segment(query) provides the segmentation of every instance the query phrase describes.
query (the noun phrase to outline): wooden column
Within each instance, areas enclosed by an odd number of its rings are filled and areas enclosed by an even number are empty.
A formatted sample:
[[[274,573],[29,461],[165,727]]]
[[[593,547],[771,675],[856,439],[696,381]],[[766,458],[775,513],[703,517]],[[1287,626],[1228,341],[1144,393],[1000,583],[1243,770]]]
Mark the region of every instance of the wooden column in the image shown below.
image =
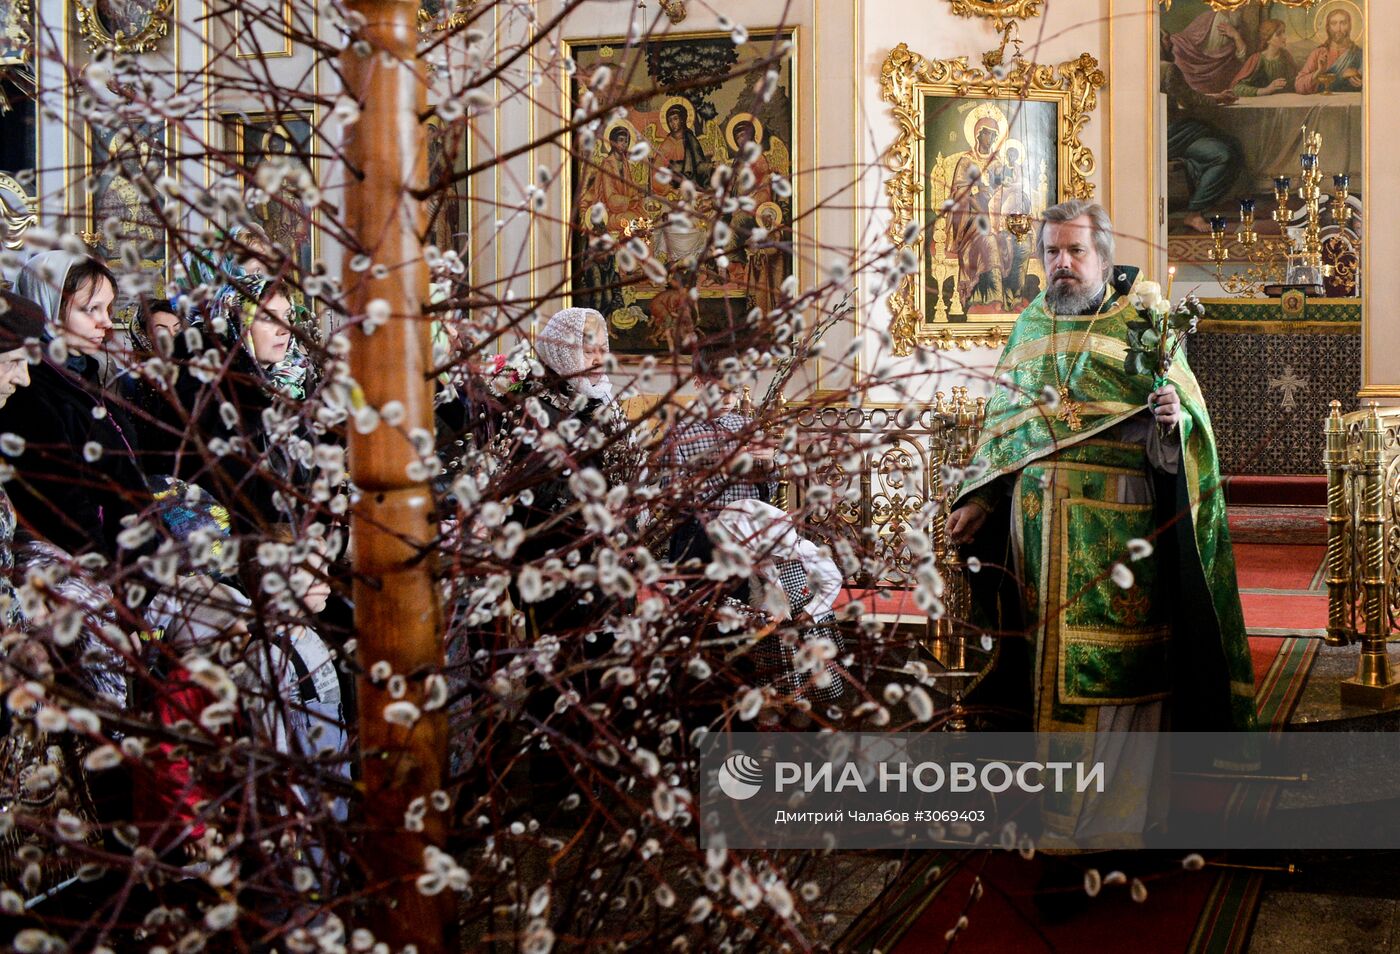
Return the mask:
[[[346,132],[346,222],[360,249],[346,249],[344,278],[349,316],[385,313],[389,320],[368,334],[358,324],[352,333],[350,363],[368,405],[379,411],[388,401],[401,401],[405,414],[398,427],[382,424],[367,435],[350,428],[350,473],[362,496],[352,512],[357,659],[363,670],[358,701],[366,828],[360,854],[366,867],[374,909],[371,929],[395,951],[412,942],[420,954],[456,949],[450,941],[451,891],[424,897],[414,882],[424,871],[424,848],[444,843],[445,813],[428,809],[421,832],[407,830],[404,815],[411,801],[442,787],[447,736],[445,712],[424,712],[410,725],[386,722],[385,707],[404,700],[423,709],[425,676],[443,665],[440,610],[432,576],[433,560],[418,558],[435,531],[428,483],[409,477],[410,464],[419,457],[407,437],[416,429],[433,433],[430,326],[421,309],[429,278],[422,256],[423,207],[409,192],[427,179],[425,133],[420,121],[426,107],[424,66],[415,60],[417,0],[349,0],[366,24],[360,36],[373,50],[367,57],[350,48],[341,57],[348,91],[361,105],[360,119]],[[371,681],[368,674],[381,663],[408,679],[408,692],[398,701],[389,694],[387,681]],[[372,257],[372,269],[352,272],[347,264],[359,250]]]

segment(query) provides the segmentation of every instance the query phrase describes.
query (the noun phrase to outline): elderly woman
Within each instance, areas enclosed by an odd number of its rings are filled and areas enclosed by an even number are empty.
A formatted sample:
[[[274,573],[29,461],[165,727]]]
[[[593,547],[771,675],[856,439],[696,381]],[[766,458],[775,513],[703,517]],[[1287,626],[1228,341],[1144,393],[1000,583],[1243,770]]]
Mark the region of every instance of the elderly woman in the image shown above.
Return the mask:
[[[571,550],[587,560],[597,539],[583,519],[569,475],[591,469],[600,473],[608,488],[635,478],[640,468],[640,459],[628,437],[626,424],[603,368],[609,353],[606,325],[600,313],[591,309],[570,308],[556,313],[537,337],[536,352],[546,371],[542,379],[529,381],[522,395],[537,398],[547,420],[533,423],[542,431],[557,435],[562,441],[537,441],[516,451],[514,486],[530,490],[529,503],[518,502],[511,517],[523,526],[527,536],[516,554],[522,563],[539,561],[554,555],[565,559]],[[603,611],[602,601],[592,601],[587,612],[580,613],[580,592],[567,586],[551,596],[531,601],[513,593],[516,605],[525,612],[528,632],[538,633],[585,627]],[[535,419],[522,416],[528,426]]]
[[[132,555],[118,546],[123,517],[141,512],[151,501],[132,423],[121,400],[112,400],[100,385],[98,360],[113,326],[112,312],[117,286],[111,271],[99,261],[57,250],[37,254],[25,264],[17,283],[18,294],[39,304],[46,319],[42,360],[32,366],[32,385],[15,393],[0,413],[0,434],[13,434],[22,441],[12,443],[11,461],[20,478],[8,487],[21,522],[35,535],[71,553],[97,551],[112,559]]]

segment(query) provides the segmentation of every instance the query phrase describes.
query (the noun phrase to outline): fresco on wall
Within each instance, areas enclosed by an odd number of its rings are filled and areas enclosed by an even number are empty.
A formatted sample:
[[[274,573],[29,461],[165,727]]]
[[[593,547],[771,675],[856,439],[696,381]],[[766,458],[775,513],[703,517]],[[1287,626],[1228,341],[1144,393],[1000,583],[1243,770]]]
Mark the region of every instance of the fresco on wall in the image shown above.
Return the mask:
[[[1280,238],[1280,226],[1271,218],[1275,203],[1274,177],[1291,176],[1293,209],[1298,209],[1299,154],[1303,151],[1303,127],[1322,135],[1323,190],[1331,194],[1334,174],[1347,174],[1353,212],[1345,230],[1324,213],[1324,233],[1340,272],[1329,284],[1329,294],[1356,294],[1362,224],[1364,119],[1362,103],[1366,26],[1364,6],[1352,0],[1325,0],[1308,8],[1289,8],[1277,3],[1250,4],[1233,11],[1216,11],[1201,0],[1178,0],[1163,14],[1159,53],[1160,90],[1166,99],[1168,122],[1166,140],[1169,258],[1178,263],[1208,262],[1211,215],[1225,215],[1235,230],[1242,199],[1255,199],[1256,229],[1263,238]],[[1242,260],[1243,249],[1232,250]]]

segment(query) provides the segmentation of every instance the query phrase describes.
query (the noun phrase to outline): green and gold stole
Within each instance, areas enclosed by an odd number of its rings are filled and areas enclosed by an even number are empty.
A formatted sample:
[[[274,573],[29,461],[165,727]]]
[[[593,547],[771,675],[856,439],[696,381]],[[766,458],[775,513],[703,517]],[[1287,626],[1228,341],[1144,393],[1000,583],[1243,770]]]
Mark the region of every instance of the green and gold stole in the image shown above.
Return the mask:
[[[1099,457],[1102,433],[1145,409],[1153,384],[1149,375],[1129,375],[1125,369],[1127,322],[1138,316],[1125,297],[1110,299],[1098,315],[1051,317],[1042,295],[1020,314],[996,370],[996,381],[971,471],[958,492],[959,501],[1052,455]],[[1173,436],[1182,441],[1181,472],[1189,505],[1196,553],[1182,552],[1182,559],[1198,558],[1211,599],[1211,607],[1195,607],[1204,626],[1219,634],[1229,680],[1229,724],[1218,729],[1253,729],[1255,717],[1252,668],[1238,591],[1215,440],[1200,388],[1182,352],[1167,377],[1182,398],[1184,420]],[[1043,392],[1065,385],[1069,399],[1047,405]],[[1115,692],[1104,691],[1098,704],[1111,704]],[[1102,574],[1108,565],[1094,568]]]

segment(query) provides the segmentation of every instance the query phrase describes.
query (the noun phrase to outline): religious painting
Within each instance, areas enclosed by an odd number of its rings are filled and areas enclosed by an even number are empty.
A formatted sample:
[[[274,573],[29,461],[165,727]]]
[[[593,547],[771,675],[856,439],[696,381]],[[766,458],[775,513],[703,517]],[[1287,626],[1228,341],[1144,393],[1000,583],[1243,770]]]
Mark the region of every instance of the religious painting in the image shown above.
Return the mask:
[[[235,162],[244,168],[262,188],[249,210],[255,223],[265,230],[279,249],[286,253],[302,274],[310,274],[315,255],[315,233],[312,227],[314,210],[306,201],[303,193],[318,186],[312,141],[313,121],[310,113],[286,112],[278,114],[224,114],[227,144]]]
[[[9,0],[0,12],[0,66],[22,66],[29,62],[32,45],[33,26],[31,8],[29,0]]]
[[[1328,295],[1356,296],[1362,233],[1364,132],[1363,85],[1367,21],[1364,1],[1326,0],[1304,7],[1265,2],[1219,11],[1203,0],[1178,0],[1162,13],[1159,53],[1160,92],[1166,100],[1167,127],[1165,136],[1169,259],[1179,266],[1179,277],[1214,280],[1212,218],[1224,218],[1229,258],[1223,270],[1238,277],[1226,289],[1246,294],[1283,270],[1288,234],[1307,224],[1307,212],[1300,198],[1303,156],[1314,136],[1322,137],[1316,164],[1321,173],[1321,231],[1327,262],[1335,267],[1326,284]],[[1247,245],[1239,241],[1242,210],[1254,213]]]
[[[118,53],[136,53],[154,51],[158,41],[168,35],[173,0],[76,0],[74,7],[80,33],[91,51],[107,48]]]
[[[628,106],[599,127],[586,152],[574,151],[569,178],[570,274],[574,305],[598,309],[608,320],[611,349],[617,355],[680,354],[691,352],[696,341],[721,330],[743,334],[746,317],[755,307],[765,313],[778,306],[781,287],[793,269],[794,194],[790,182],[794,161],[793,33],[753,34],[737,45],[729,35],[666,36],[629,50],[624,42],[573,42],[567,52],[576,65],[569,92],[576,104],[602,68],[613,77],[609,95]],[[717,208],[710,180],[716,169],[733,163],[738,202]],[[782,45],[788,46],[770,89],[755,81],[763,72],[744,72],[745,64],[768,58]],[[694,196],[688,216],[671,215],[688,196]],[[646,269],[646,258],[665,267],[666,278]],[[717,255],[709,239],[717,234],[725,237]],[[606,248],[593,241],[606,233],[614,242]]]
[[[465,172],[469,165],[469,131],[464,123],[444,125],[440,117],[434,115],[427,120],[428,168],[429,188],[432,194],[427,203],[429,222],[427,242],[443,252],[454,250],[465,261],[468,255],[469,204],[466,180],[450,181],[451,176]]]
[[[1069,198],[1092,198],[1095,157],[1079,139],[1106,78],[1090,55],[1056,66],[1040,66],[1015,58],[1007,68],[994,71],[971,67],[966,59],[928,61],[901,44],[887,58],[882,70],[882,97],[893,105],[900,131],[886,158],[894,174],[886,186],[891,199],[891,238],[914,246],[920,268],[903,278],[890,299],[896,354],[908,354],[919,343],[941,347],[1001,344],[1018,313],[1045,289],[1046,277],[1034,250],[1034,224],[1043,209]]]
[[[87,132],[88,165],[85,186],[89,227],[84,237],[96,257],[128,272],[133,261],[157,283],[163,281],[167,255],[166,232],[159,210],[161,202],[153,185],[165,170],[164,125],[152,121],[117,127],[89,126]]]
[[[293,13],[291,0],[241,0],[235,11],[235,22],[236,58],[277,58],[293,56]]]

